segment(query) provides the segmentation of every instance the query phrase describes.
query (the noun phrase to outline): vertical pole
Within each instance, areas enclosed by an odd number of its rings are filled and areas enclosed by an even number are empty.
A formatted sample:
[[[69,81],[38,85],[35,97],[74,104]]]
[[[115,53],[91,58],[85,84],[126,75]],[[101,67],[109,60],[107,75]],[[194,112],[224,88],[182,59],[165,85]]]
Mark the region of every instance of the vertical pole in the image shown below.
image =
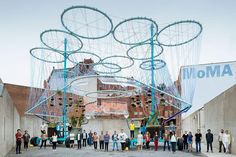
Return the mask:
[[[66,94],[67,88],[66,89],[67,80],[66,82],[67,76],[67,72],[66,74],[67,66],[66,68],[67,62],[66,63],[67,59],[67,40],[65,37],[64,42],[64,72],[63,70],[64,74],[64,82],[63,97],[63,116],[64,132],[64,138],[66,138],[66,128],[67,118],[66,103]]]
[[[155,87],[154,72],[154,43],[153,39],[154,33],[153,35],[154,31],[153,32],[154,27],[152,23],[151,28],[151,37],[150,41],[151,51],[151,86],[154,87]],[[152,96],[152,110],[151,114],[154,115],[155,111],[155,91],[153,87],[151,92]]]

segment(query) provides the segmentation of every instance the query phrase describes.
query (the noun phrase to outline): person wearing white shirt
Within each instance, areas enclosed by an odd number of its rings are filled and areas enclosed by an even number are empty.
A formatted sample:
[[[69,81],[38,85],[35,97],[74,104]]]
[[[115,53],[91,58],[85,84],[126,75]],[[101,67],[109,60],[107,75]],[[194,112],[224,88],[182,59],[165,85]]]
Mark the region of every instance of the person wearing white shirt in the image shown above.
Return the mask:
[[[71,131],[69,136],[70,138],[70,147],[73,148],[74,148],[74,145],[75,135],[73,131]]]
[[[87,134],[85,130],[83,131],[85,132],[83,132],[81,137],[83,141],[83,147],[86,147],[87,138]]]
[[[219,151],[220,153],[222,149],[222,145],[225,153],[226,151],[226,150],[223,144],[222,138],[223,139],[224,130],[222,128],[221,131],[218,136],[219,146]]]
[[[81,149],[81,144],[82,134],[79,132],[77,136],[77,139],[78,149]]]
[[[56,149],[57,137],[57,136],[55,132],[54,133],[52,137],[52,145],[53,143],[52,148],[55,152]]]
[[[222,141],[226,150],[226,153],[229,153],[230,137],[230,135],[227,129],[223,135],[222,140]]]
[[[139,134],[137,136],[137,142],[138,150],[142,150],[143,142],[143,134],[142,136],[141,131],[139,131]]]
[[[125,143],[127,138],[128,138],[127,134],[123,132],[123,129],[121,129],[121,133],[119,133],[119,140],[121,144],[122,151],[124,151],[125,147]]]
[[[170,141],[171,143],[173,155],[175,153],[176,149],[176,144],[177,140],[174,130],[172,133],[171,131],[171,137]]]

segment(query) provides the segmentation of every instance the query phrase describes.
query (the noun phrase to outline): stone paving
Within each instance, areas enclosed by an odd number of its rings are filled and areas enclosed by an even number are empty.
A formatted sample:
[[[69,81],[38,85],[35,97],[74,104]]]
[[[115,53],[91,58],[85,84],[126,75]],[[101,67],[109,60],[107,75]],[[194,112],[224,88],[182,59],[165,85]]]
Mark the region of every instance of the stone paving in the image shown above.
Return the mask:
[[[72,157],[76,156],[91,157],[106,157],[110,156],[115,157],[162,157],[194,157],[198,156],[203,157],[208,157],[203,154],[198,153],[190,153],[186,152],[178,151],[174,154],[172,152],[168,151],[163,151],[163,147],[159,147],[159,151],[149,150],[141,150],[143,151],[132,150],[121,152],[120,150],[119,152],[115,151],[109,150],[109,152],[105,152],[101,150],[94,150],[93,147],[89,147],[83,148],[80,150],[70,148],[58,147],[56,151],[53,151],[51,147],[48,146],[45,150],[44,148],[40,149],[40,151],[38,147],[30,148],[30,150],[26,151],[22,151],[22,154],[15,154],[14,150],[7,155],[7,157],[47,157],[45,156],[52,157]]]

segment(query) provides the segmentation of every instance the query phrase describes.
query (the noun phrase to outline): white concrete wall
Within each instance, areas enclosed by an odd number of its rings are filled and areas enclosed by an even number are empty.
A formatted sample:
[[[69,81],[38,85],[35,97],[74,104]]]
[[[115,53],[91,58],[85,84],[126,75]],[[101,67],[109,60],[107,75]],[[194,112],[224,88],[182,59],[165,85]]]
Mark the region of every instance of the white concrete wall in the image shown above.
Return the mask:
[[[4,157],[14,146],[15,148],[15,134],[17,129],[21,129],[22,131],[27,130],[28,130],[31,136],[31,137],[36,136],[40,136],[40,126],[42,122],[42,120],[36,117],[32,116],[26,116],[20,117],[18,112],[14,105],[10,96],[6,89],[5,88],[2,97],[0,97],[0,157]]]
[[[120,133],[120,130],[123,129],[124,129],[124,132],[129,136],[130,133],[129,130],[128,126],[126,122],[126,119],[105,119],[99,118],[97,119],[90,119],[88,124],[82,126],[83,130],[87,130],[85,131],[88,132],[91,130],[93,132],[97,132],[99,136],[101,131],[103,131],[105,134],[105,131],[108,131],[110,135],[112,135],[116,129],[117,133]]]
[[[232,133],[234,140],[232,144],[232,154],[236,154],[236,120],[235,122],[236,116],[235,112],[236,110],[236,85],[234,85],[234,86],[227,90],[204,105],[204,108],[200,109],[201,110],[196,111],[187,117],[183,119],[182,120],[182,131],[193,131],[194,134],[198,128],[200,128],[202,133],[204,136],[203,141],[205,141],[205,134],[207,131],[207,129],[210,129],[214,136],[214,140],[213,145],[216,149],[217,148],[219,147],[218,140],[218,135],[221,129],[228,130]]]
[[[205,121],[206,129],[211,129],[214,135],[214,141],[213,145],[218,148],[218,143],[217,138],[218,134],[220,131],[220,129],[228,130],[231,132],[234,139],[236,138],[236,120],[235,122],[236,116],[235,112],[236,110],[236,85],[234,85],[234,86],[218,96],[209,102],[204,106],[205,117]],[[232,154],[236,154],[236,141],[234,140],[232,144]]]
[[[40,118],[33,116],[25,116],[21,117],[21,127],[22,131],[27,130],[31,137],[35,136],[39,136],[38,137],[41,135],[40,128],[41,123],[42,125],[42,120]]]
[[[6,155],[12,148],[15,144],[14,133],[15,130],[14,125],[14,114],[15,116],[14,110],[14,106],[12,101],[7,91],[4,89],[2,98],[1,96],[0,99],[0,137],[0,157],[2,157]]]

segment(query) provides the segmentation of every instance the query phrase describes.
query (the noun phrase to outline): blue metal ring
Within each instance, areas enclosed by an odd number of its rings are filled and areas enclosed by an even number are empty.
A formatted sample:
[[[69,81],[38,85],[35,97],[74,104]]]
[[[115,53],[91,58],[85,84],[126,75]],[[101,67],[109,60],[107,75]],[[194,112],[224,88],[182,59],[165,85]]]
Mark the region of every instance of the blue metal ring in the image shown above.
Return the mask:
[[[101,62],[109,63],[109,61],[104,61],[111,58],[122,58],[129,59],[131,62],[132,63],[128,65],[124,65],[123,67],[119,65],[122,69],[125,69],[130,67],[134,65],[134,61],[131,57],[118,55],[113,55],[115,56],[110,56],[103,58]],[[111,69],[121,69],[118,67],[119,68],[114,68],[105,64],[103,66],[108,68]]]
[[[141,44],[146,42],[148,41],[155,36],[158,32],[158,27],[157,23],[153,20],[149,18],[143,17],[133,17],[135,18],[130,18],[123,21],[117,24],[114,29],[112,34],[113,34],[114,39],[118,42],[122,44],[131,45]],[[148,39],[144,39],[144,40],[137,42],[128,42],[122,41],[122,40],[117,38],[116,36],[116,32],[118,28],[122,25],[128,23],[126,22],[135,21],[137,20],[144,21],[148,21],[152,23],[155,26],[153,27],[157,29],[156,30],[153,35],[152,37],[148,37]],[[139,23],[141,23],[140,21]],[[150,26],[151,28],[151,25]]]
[[[110,34],[112,32],[113,28],[113,23],[109,16],[107,15],[103,12],[95,8],[90,7],[86,6],[74,6],[70,7],[64,10],[61,15],[61,22],[64,28],[73,34],[74,34],[82,38],[89,39],[98,39],[103,38]],[[98,36],[91,37],[85,36],[73,31],[74,30],[72,30],[67,26],[65,21],[64,20],[64,15],[68,12],[72,10],[73,9],[86,9],[91,10],[98,13],[102,15],[109,21],[110,25],[111,28],[110,28],[106,34]]]
[[[151,60],[147,60],[147,61],[142,62],[139,67],[144,70],[152,70],[151,62],[152,62]],[[166,66],[166,62],[164,60],[156,59],[157,60],[153,60],[155,65],[155,62],[156,63],[160,64],[161,62],[162,65],[158,67],[157,65],[157,67],[155,66],[154,66],[153,70],[157,70],[165,67]],[[144,65],[147,64],[150,63],[150,67],[149,65],[147,69]]]
[[[75,64],[88,65],[93,65],[98,64],[102,61],[101,60],[100,56],[96,55],[95,53],[83,51],[79,51],[77,52],[73,52],[68,55],[68,60]],[[87,54],[95,56],[98,60],[98,62],[90,64],[81,63],[76,61],[72,61],[74,60],[70,57],[75,54]]]
[[[63,49],[61,49],[61,50],[56,47],[50,46],[50,43],[49,45],[46,41],[45,42],[43,37],[48,33],[54,32],[58,32],[63,34],[68,35],[72,37],[76,40],[78,40],[78,43],[81,43],[77,45],[79,47],[74,50],[70,50],[66,52],[69,53],[73,52],[78,51],[83,47],[83,43],[82,42],[78,37],[73,34],[72,33],[61,30],[55,29],[49,29],[51,30],[46,30],[41,33],[40,35],[40,39],[43,44],[47,47],[54,50],[55,51],[57,51],[61,53],[64,53],[64,44],[63,45]],[[63,44],[64,42],[64,40],[66,38],[64,38],[60,40],[62,41]],[[68,39],[66,40],[69,40],[68,43],[70,46],[70,40]]]
[[[187,20],[183,21],[175,22],[173,23],[168,25],[158,32],[156,39],[160,45],[171,47],[169,46],[179,46],[190,42],[195,39],[199,36],[200,36],[201,33],[203,29],[202,25],[198,22],[196,21],[190,20]],[[193,24],[197,25],[200,29],[198,33],[188,40],[178,43],[173,44],[169,44],[162,42],[158,39],[161,34],[171,27],[174,26],[181,24],[182,24],[185,23]]]
[[[131,50],[132,50],[138,47],[145,45],[150,45],[150,43],[143,43],[141,44],[140,44],[133,46],[128,49],[126,53],[128,57],[129,57],[135,60],[147,60],[151,59],[151,53],[149,58],[138,58],[138,54],[137,57],[132,57],[130,54]],[[154,43],[154,46],[157,46],[161,48],[161,51],[152,58],[155,58],[159,56],[163,53],[163,47],[158,44]]]
[[[94,65],[93,68],[94,71],[101,74],[112,74],[120,72],[122,70],[121,66],[117,65],[119,64],[109,63],[105,63],[101,62],[99,63]],[[115,69],[115,71],[111,72],[107,71],[103,71],[95,70],[94,67],[98,66],[101,65],[106,68],[113,70]],[[110,68],[109,66],[109,68],[103,65],[112,65],[118,67],[116,68]]]
[[[49,48],[39,47],[34,47],[36,48],[32,48],[30,51],[31,56],[32,56],[37,59],[44,62],[53,63],[60,63],[64,62],[64,58],[63,54],[62,54],[59,52]],[[49,53],[55,53],[61,55],[63,59],[58,61],[49,60],[41,58],[40,57],[40,56],[35,55],[34,52],[35,50],[48,51],[52,51]]]

